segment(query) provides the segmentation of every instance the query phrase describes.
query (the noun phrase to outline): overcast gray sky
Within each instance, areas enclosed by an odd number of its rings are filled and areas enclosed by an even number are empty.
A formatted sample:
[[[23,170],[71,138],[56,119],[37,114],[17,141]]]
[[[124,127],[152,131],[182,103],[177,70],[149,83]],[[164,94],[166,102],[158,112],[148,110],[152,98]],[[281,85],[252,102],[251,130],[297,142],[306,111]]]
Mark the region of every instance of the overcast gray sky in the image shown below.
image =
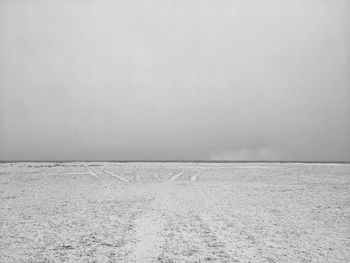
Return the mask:
[[[75,0],[0,0],[0,160],[244,160],[350,161],[350,1],[344,0],[238,0],[151,0],[123,0],[119,1]]]

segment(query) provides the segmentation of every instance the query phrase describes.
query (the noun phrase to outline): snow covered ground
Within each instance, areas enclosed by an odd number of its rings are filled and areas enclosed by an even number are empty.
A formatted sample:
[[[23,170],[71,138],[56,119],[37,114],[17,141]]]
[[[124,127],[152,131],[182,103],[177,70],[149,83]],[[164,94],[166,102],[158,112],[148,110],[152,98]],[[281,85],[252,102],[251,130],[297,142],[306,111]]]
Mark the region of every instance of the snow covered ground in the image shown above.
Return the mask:
[[[212,262],[350,262],[350,164],[211,163],[77,163],[0,163],[0,262]]]

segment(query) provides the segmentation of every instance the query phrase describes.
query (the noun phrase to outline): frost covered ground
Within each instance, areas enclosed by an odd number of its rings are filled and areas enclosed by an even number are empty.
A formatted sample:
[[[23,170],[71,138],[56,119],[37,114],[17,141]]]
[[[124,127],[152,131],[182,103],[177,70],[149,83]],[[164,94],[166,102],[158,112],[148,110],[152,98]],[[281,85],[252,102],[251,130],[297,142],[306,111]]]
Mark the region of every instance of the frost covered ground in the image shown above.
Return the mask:
[[[336,164],[206,163],[1,163],[0,171],[0,262],[212,262],[350,262],[350,164]]]

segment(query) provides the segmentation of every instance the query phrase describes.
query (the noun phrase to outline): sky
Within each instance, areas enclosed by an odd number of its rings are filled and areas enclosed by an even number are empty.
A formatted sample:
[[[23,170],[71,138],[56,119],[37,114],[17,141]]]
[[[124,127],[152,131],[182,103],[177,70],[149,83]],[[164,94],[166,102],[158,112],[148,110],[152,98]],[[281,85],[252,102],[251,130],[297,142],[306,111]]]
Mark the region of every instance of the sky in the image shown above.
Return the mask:
[[[17,160],[153,160],[312,161],[350,161],[350,0],[224,0],[220,1],[208,0],[69,0],[0,0],[0,161]]]

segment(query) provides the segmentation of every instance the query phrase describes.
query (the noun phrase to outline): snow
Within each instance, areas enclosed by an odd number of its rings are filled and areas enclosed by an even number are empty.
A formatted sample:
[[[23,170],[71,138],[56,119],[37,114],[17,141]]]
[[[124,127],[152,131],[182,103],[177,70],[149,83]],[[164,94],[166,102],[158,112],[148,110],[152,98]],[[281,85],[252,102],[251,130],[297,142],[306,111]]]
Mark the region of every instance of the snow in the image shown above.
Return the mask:
[[[222,262],[350,262],[350,164],[335,164],[213,163],[18,163],[1,163],[0,171],[0,262]]]

